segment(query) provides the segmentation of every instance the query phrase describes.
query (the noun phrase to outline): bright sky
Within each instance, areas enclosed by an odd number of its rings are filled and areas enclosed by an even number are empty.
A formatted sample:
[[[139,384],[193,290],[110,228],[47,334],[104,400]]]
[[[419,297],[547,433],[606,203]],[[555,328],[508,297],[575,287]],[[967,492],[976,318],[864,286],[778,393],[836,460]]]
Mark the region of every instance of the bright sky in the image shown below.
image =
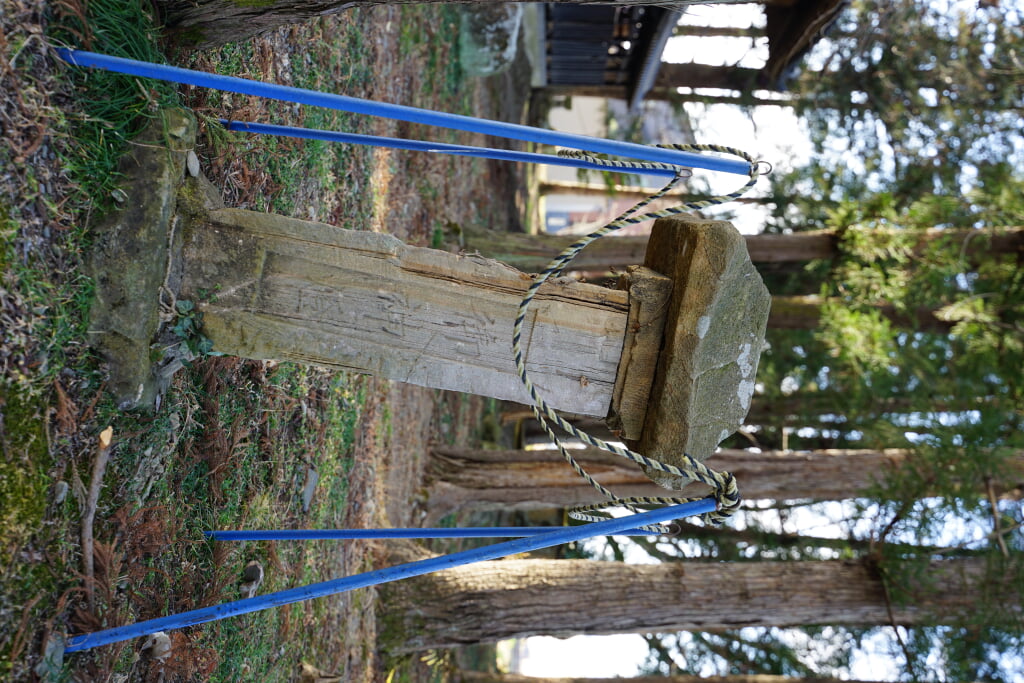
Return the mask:
[[[758,107],[751,116],[734,105],[688,103],[684,106],[690,117],[698,142],[722,144],[741,149],[771,163],[776,169],[784,170],[803,164],[810,156],[812,148],[798,121],[789,107]],[[715,65],[734,65],[755,68],[761,68],[767,58],[767,39],[713,37],[699,38],[673,37],[663,55],[663,61],[673,63],[701,63]],[[695,6],[683,17],[682,24],[739,27],[762,26],[764,21],[760,6],[754,4],[710,7]],[[728,208],[736,214],[734,223],[743,234],[761,232],[762,220],[756,207],[732,204]],[[737,188],[737,178],[721,174],[706,174],[711,188],[714,192],[728,192]],[[774,93],[756,91],[754,95],[767,99],[775,97]],[[719,94],[709,89],[705,94]]]
[[[518,673],[524,675],[540,677],[587,677],[598,678],[631,677],[638,675],[638,666],[645,658],[648,648],[641,636],[633,634],[609,636],[580,636],[564,639],[543,636],[527,638],[525,655]]]

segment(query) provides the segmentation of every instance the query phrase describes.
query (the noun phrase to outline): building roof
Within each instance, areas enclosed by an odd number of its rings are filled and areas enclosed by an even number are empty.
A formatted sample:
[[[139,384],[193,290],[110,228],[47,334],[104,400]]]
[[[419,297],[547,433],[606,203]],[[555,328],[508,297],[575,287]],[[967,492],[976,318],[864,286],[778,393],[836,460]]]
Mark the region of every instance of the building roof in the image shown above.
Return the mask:
[[[784,89],[785,83],[795,72],[804,56],[825,34],[847,4],[847,0],[793,0],[784,4],[780,2],[766,4],[764,9],[766,20],[765,32],[769,40],[769,57],[763,71],[766,84],[773,89]]]
[[[542,83],[547,86],[561,87],[607,93],[619,92],[634,110],[657,83],[662,55],[685,7],[680,5],[604,5],[553,3],[544,6],[542,23],[544,52]],[[742,89],[752,86],[783,91],[786,82],[797,70],[802,59],[838,17],[849,0],[762,0],[766,19],[765,33],[769,42],[769,57],[764,67]]]
[[[658,20],[651,33],[650,39],[645,46],[645,52],[642,57],[641,66],[628,99],[630,110],[637,110],[644,97],[654,85],[660,68],[662,55],[669,39],[672,35],[682,13],[681,9],[667,8]]]

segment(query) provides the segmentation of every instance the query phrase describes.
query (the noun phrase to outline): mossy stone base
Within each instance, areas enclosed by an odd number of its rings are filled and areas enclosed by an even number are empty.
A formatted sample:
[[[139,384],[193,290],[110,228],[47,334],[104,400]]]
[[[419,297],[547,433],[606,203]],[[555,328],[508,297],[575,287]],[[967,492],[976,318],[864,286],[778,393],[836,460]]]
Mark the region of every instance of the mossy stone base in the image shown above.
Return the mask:
[[[125,179],[119,188],[123,194],[120,208],[105,218],[94,230],[95,239],[90,264],[96,283],[96,297],[90,313],[90,332],[92,344],[110,364],[109,388],[122,410],[152,404],[160,388],[155,374],[152,344],[160,326],[161,289],[168,275],[169,249],[178,191],[185,176],[186,154],[195,146],[196,124],[191,114],[183,108],[164,109],[133,142],[118,168]]]

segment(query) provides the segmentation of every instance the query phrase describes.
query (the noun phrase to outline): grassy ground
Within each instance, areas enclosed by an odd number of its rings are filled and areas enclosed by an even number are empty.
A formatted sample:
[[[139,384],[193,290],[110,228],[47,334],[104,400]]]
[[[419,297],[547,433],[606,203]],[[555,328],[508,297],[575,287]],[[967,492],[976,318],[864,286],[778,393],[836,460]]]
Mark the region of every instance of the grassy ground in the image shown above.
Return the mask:
[[[431,438],[463,442],[472,438],[479,404],[364,378],[282,364],[207,357],[178,373],[156,411],[123,414],[104,391],[105,368],[88,347],[88,311],[93,289],[84,264],[92,222],[116,203],[118,181],[112,170],[125,142],[160,105],[177,102],[192,107],[201,120],[200,163],[230,206],[272,211],[358,229],[389,231],[415,244],[438,243],[446,225],[472,222],[507,225],[509,202],[492,202],[491,169],[480,161],[224,134],[214,122],[222,116],[390,135],[419,135],[414,126],[359,120],[351,116],[69,70],[59,63],[50,47],[65,43],[157,61],[167,59],[140,3],[93,0],[88,4],[9,0],[0,21],[0,115],[5,141],[0,147],[0,450],[0,677],[4,680],[294,680],[303,660],[348,680],[407,679],[409,663],[382,663],[376,650],[372,590],[173,632],[171,657],[161,666],[132,641],[47,662],[46,645],[62,634],[89,631],[235,599],[245,563],[257,559],[267,572],[261,593],[365,570],[379,560],[369,545],[268,543],[208,544],[201,531],[212,528],[369,526],[402,523],[414,501],[419,462]],[[384,7],[343,14],[214,51],[173,56],[173,64],[463,113],[492,109],[487,88],[462,76],[453,44],[456,9],[442,6]],[[82,557],[83,524],[92,491],[97,492],[92,575]],[[114,437],[108,466],[92,484],[101,455],[100,433],[109,425]]]

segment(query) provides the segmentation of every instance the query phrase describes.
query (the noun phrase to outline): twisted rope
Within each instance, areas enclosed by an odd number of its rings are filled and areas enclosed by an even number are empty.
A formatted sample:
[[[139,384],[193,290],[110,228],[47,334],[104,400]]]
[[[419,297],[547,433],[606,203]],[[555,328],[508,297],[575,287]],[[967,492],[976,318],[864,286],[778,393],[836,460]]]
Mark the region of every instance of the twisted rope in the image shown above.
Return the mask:
[[[562,151],[558,153],[614,168],[643,170],[676,168],[676,175],[659,191],[644,199],[603,227],[585,236],[561,252],[531,284],[519,306],[513,329],[513,351],[518,374],[533,401],[533,413],[562,456],[577,473],[610,501],[605,503],[576,507],[570,511],[570,516],[580,521],[599,521],[607,518],[608,514],[597,514],[612,506],[620,506],[638,513],[641,507],[672,505],[697,500],[683,497],[618,497],[588,474],[567,449],[554,430],[553,424],[586,444],[626,458],[644,467],[707,485],[712,488],[718,509],[701,517],[706,523],[718,525],[736,512],[741,501],[735,478],[731,473],[716,471],[683,452],[684,467],[667,464],[592,436],[561,418],[539,395],[526,368],[522,346],[522,329],[528,309],[540,287],[549,279],[559,275],[576,255],[593,241],[623,227],[654,219],[723,204],[739,197],[756,184],[762,162],[735,148],[715,145],[658,145],[684,151],[725,153],[742,158],[750,164],[749,181],[733,193],[685,203],[669,208],[641,213],[650,203],[662,197],[689,174],[689,170],[668,165],[605,159],[574,150]],[[647,528],[656,531],[661,528]]]

